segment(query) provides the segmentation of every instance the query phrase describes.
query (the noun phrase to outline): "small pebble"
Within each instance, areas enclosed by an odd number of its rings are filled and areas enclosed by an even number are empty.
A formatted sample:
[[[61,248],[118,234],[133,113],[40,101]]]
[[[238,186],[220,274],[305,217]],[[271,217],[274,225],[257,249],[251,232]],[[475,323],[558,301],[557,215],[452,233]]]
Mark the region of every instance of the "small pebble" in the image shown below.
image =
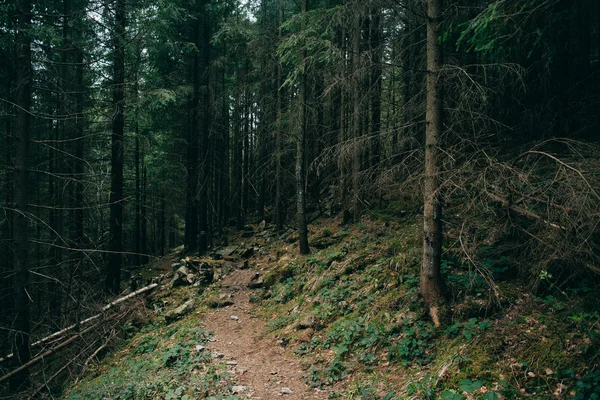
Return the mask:
[[[195,348],[197,352],[200,352],[204,350],[205,348],[204,346],[200,345],[196,345],[196,347]]]
[[[292,394],[293,392],[290,388],[286,387],[284,387],[280,389],[280,393],[281,395],[288,394]]]
[[[238,364],[238,362],[233,360],[229,360],[231,361],[226,361],[226,365],[229,366],[234,366]]]
[[[232,392],[235,393],[241,393],[247,390],[247,387],[243,386],[233,386],[232,388]]]
[[[234,315],[232,315],[231,314],[230,319],[235,321],[239,320],[239,317]]]

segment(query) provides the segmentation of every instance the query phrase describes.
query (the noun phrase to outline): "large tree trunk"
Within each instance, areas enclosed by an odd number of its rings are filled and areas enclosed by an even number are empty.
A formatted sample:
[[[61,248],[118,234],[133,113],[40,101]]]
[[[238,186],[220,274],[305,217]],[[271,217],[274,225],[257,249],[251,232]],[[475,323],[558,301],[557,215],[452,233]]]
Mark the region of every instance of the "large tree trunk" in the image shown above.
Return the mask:
[[[31,54],[31,41],[28,35],[31,23],[31,0],[20,0],[18,4],[18,26],[16,44],[16,81],[18,85],[16,102],[18,106],[16,110],[17,116],[15,135],[15,161],[14,196],[15,210],[13,216],[13,244],[15,273],[14,277],[15,297],[14,296],[16,314],[14,318],[12,342],[13,340],[15,359],[18,365],[26,364],[30,359],[30,299],[28,294],[29,276],[28,209],[28,161],[30,126],[31,84],[32,75]],[[12,377],[10,382],[11,390],[15,391],[21,387],[29,384],[29,377],[26,369]]]
[[[427,81],[425,167],[424,198],[424,238],[423,257],[420,278],[420,290],[432,320],[436,326],[440,325],[443,312],[443,282],[441,276],[440,269],[442,246],[442,202],[440,182],[441,164],[440,140],[443,128],[443,107],[441,73],[442,57],[442,48],[438,40],[440,33],[441,9],[441,0],[428,0],[427,41]]]
[[[297,203],[297,219],[299,239],[299,248],[300,254],[308,254],[310,251],[308,240],[308,232],[306,218],[306,174],[305,170],[306,162],[306,139],[308,123],[307,102],[307,84],[306,61],[306,51],[303,51],[303,69],[300,84],[300,91],[299,95],[300,107],[300,124],[301,126],[297,142],[296,167],[296,181]],[[302,0],[302,12],[308,12],[308,0]]]
[[[120,290],[123,244],[123,199],[124,137],[125,118],[124,109],[125,89],[124,91],[125,65],[125,23],[126,19],[125,6],[125,0],[116,0],[115,11],[115,26],[112,36],[114,53],[113,70],[113,104],[114,110],[112,122],[111,168],[110,220],[109,225],[110,229],[109,248],[110,252],[105,284],[106,290],[117,294]]]

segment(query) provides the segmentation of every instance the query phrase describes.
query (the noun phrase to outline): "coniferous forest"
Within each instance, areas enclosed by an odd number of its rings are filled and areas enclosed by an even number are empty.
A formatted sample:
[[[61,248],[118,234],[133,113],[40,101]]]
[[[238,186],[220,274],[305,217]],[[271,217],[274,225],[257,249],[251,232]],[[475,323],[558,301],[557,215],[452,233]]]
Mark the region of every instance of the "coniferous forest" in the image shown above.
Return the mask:
[[[0,0],[0,394],[0,398],[139,399],[347,398],[351,399],[600,399],[600,1],[591,0]],[[255,353],[278,352],[262,360],[236,349],[225,352],[223,341]],[[303,371],[294,379],[285,370],[292,363]]]

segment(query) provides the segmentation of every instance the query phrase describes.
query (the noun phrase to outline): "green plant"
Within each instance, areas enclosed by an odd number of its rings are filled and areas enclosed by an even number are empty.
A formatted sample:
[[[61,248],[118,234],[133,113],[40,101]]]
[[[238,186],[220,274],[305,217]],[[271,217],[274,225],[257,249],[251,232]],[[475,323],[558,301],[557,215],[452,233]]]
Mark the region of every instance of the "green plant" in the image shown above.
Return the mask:
[[[445,330],[446,333],[451,336],[455,336],[461,333],[468,341],[478,332],[487,330],[492,325],[490,321],[484,320],[480,322],[475,318],[472,318],[465,322],[456,322]]]
[[[425,375],[422,379],[416,382],[410,383],[407,387],[407,394],[410,396],[415,396],[420,399],[427,400],[431,400],[435,399],[435,386],[436,380],[429,375]]]
[[[411,319],[405,323],[405,327],[402,330],[402,338],[395,344],[388,348],[388,360],[393,361],[399,361],[404,365],[409,365],[414,362],[420,365],[424,365],[430,362],[433,358],[433,341],[431,340],[435,331],[435,327],[431,324],[420,321],[415,321]]]
[[[481,388],[483,384],[484,383],[480,380],[476,380],[474,381],[470,379],[461,379],[459,382],[459,389],[460,391],[470,393]]]

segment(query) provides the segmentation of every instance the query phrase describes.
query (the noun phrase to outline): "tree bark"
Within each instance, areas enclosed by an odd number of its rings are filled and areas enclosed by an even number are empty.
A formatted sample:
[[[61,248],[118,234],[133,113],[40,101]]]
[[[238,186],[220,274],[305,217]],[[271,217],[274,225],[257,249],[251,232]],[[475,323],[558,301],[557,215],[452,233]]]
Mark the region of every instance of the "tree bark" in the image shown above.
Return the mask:
[[[428,0],[427,41],[427,49],[426,128],[425,161],[424,206],[424,240],[422,266],[420,277],[420,291],[431,318],[435,325],[439,326],[443,317],[444,287],[440,270],[442,246],[442,201],[440,180],[441,168],[441,162],[440,141],[443,128],[443,106],[441,74],[442,58],[442,47],[438,40],[440,33],[441,11],[441,0]]]
[[[210,112],[209,79],[210,49],[210,25],[207,4],[207,0],[200,0],[201,5],[200,10],[202,17],[200,18],[201,28],[199,41],[200,61],[200,80],[199,139],[199,151],[200,155],[199,170],[199,192],[198,213],[199,235],[198,248],[199,254],[204,254],[208,247],[209,236],[208,227],[209,216],[208,215],[209,173],[209,146]]]
[[[16,314],[14,318],[12,341],[17,365],[27,365],[31,357],[30,348],[30,299],[28,294],[29,278],[29,243],[28,230],[29,226],[28,205],[28,182],[29,174],[28,165],[30,133],[31,85],[32,74],[31,53],[31,40],[28,34],[31,23],[31,0],[19,0],[18,7],[18,24],[16,42],[16,60],[15,67],[18,86],[16,100],[17,106],[17,117],[15,131],[15,171],[13,227],[13,249],[15,270],[14,281],[15,293],[14,297]],[[11,377],[10,386],[13,392],[29,384],[29,375],[26,368]]]
[[[361,38],[361,15],[357,12],[355,15],[352,37],[353,77],[353,107],[352,128],[353,132],[352,149],[353,158],[352,169],[352,188],[353,220],[356,224],[360,218],[360,185],[359,178],[361,162],[361,143],[359,143],[361,136],[360,124],[361,122],[361,85],[362,81],[361,77],[360,60]]]
[[[283,74],[281,60],[277,59],[276,96],[276,116],[275,133],[276,137],[275,162],[275,178],[276,182],[275,205],[275,218],[276,228],[278,232],[282,232],[284,223],[282,197],[283,183],[282,164],[281,166],[282,156],[282,89],[281,87],[283,83],[282,78]],[[283,0],[278,0],[278,25],[280,28],[283,23]],[[278,31],[278,38],[281,42],[281,28]]]
[[[306,160],[306,140],[308,123],[307,119],[307,94],[306,51],[304,50],[302,56],[302,75],[301,75],[299,99],[300,103],[300,123],[301,127],[297,141],[296,168],[297,213],[297,218],[299,241],[299,248],[300,254],[308,254],[310,251],[308,240],[308,232],[306,218],[306,174],[305,170]],[[302,12],[306,13],[308,10],[308,0],[302,0]]]
[[[126,21],[125,6],[125,0],[116,0],[115,11],[115,26],[112,36],[114,52],[113,71],[113,104],[114,110],[112,122],[111,172],[110,220],[109,224],[110,230],[109,247],[110,251],[108,269],[106,276],[105,287],[108,292],[117,294],[120,290],[123,244],[123,179],[124,157],[124,138],[125,116],[124,112],[125,92],[124,88],[125,68],[125,25]]]

